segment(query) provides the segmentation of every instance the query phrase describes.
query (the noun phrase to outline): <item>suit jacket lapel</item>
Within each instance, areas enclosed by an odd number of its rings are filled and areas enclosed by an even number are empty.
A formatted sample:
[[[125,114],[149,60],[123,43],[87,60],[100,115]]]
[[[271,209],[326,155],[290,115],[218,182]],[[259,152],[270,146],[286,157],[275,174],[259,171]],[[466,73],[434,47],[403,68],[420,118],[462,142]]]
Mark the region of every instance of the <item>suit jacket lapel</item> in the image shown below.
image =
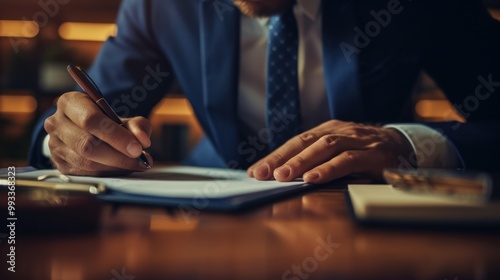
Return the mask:
[[[361,121],[363,118],[363,110],[358,71],[358,53],[354,51],[355,46],[354,42],[356,21],[356,0],[325,0],[322,2],[323,20],[323,32],[322,36],[324,59],[324,69],[326,85],[331,117],[336,119],[354,121]]]
[[[200,5],[200,34],[202,65],[202,72],[203,104],[207,114],[206,116],[210,131],[206,131],[216,148],[226,161],[239,161],[240,157],[237,152],[237,146],[240,139],[239,135],[237,116],[237,98],[239,74],[240,24],[240,13],[237,8],[225,1],[201,0]]]

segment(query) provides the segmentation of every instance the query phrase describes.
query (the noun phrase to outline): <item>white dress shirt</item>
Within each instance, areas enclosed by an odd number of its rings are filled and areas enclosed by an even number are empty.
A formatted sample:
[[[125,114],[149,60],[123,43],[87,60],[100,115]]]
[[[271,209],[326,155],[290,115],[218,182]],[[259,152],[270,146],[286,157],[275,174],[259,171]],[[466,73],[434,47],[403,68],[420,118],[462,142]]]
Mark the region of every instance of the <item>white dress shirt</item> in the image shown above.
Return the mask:
[[[298,69],[300,102],[303,128],[308,130],[330,119],[323,66],[321,0],[298,0],[294,11],[296,16],[299,34],[299,52]],[[245,126],[255,133],[266,127],[265,115],[266,105],[266,68],[268,25],[269,18],[251,18],[243,15],[241,19],[240,68],[238,99],[238,117]],[[461,166],[454,146],[440,133],[424,125],[412,124],[394,124],[389,126],[402,132],[410,142],[418,160],[418,167],[432,168],[456,168]],[[50,157],[47,135],[44,142],[43,151],[44,156]]]

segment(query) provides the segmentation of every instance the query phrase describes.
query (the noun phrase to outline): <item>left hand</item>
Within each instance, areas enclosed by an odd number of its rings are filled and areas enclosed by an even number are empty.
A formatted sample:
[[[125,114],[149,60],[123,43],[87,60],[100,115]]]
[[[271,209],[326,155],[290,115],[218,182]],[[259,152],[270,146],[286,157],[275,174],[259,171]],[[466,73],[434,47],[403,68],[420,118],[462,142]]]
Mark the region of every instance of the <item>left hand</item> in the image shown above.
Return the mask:
[[[352,174],[358,174],[377,179],[382,178],[383,168],[398,167],[400,155],[407,160],[412,150],[411,145],[404,135],[394,129],[371,126],[335,120],[331,120],[320,125],[289,140],[283,145],[253,165],[248,170],[248,175],[259,180],[268,180],[274,178],[279,181],[291,181],[299,177],[303,178],[305,182],[318,184],[325,183]]]

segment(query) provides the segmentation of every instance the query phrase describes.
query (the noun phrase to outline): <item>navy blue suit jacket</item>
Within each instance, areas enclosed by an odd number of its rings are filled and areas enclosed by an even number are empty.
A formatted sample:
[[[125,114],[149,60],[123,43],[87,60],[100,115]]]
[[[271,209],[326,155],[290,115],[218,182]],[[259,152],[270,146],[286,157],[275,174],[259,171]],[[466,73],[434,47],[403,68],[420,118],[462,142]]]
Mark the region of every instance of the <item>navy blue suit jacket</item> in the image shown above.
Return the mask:
[[[490,170],[499,166],[486,163],[498,161],[500,137],[500,85],[500,24],[491,18],[479,0],[422,0],[418,1],[400,0],[401,12],[392,16],[388,24],[378,23],[380,30],[372,29],[369,37],[366,28],[377,21],[376,13],[387,8],[388,0],[355,0],[355,17],[346,17],[342,7],[335,7],[339,0],[324,0],[322,6],[324,67],[331,118],[374,123],[411,122],[410,93],[421,70],[427,71],[444,91],[453,103],[463,107],[462,112],[467,120],[467,124],[447,123],[432,123],[426,124],[443,132],[455,145],[468,168]],[[241,144],[243,139],[236,112],[239,74],[240,30],[240,11],[228,0],[124,0],[118,16],[118,35],[105,43],[90,73],[116,111],[122,116],[148,115],[153,107],[162,97],[174,79],[179,82],[207,135],[194,159],[195,164],[244,168],[258,159],[249,155]],[[37,167],[48,167],[40,153],[42,140],[45,135],[41,119],[34,133],[30,163]],[[344,48],[347,57],[355,58],[356,71],[354,76],[333,61],[342,44],[338,36],[344,36],[352,48]],[[345,80],[352,80],[355,75],[360,94],[338,93],[338,84]],[[339,103],[344,108],[357,108],[358,110],[341,110]],[[347,19],[356,18],[350,24]]]

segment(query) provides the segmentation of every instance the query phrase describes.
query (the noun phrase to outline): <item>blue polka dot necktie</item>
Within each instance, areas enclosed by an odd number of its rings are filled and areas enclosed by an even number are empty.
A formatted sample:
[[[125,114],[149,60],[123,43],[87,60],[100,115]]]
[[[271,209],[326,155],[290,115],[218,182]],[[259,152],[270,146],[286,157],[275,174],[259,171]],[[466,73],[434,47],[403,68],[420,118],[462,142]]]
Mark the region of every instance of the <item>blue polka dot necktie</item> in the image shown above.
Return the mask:
[[[267,124],[270,134],[270,142],[269,147],[271,151],[276,149],[301,131],[300,125],[301,121],[300,112],[299,87],[298,78],[298,28],[292,6],[290,9],[283,13],[270,18],[269,27],[269,35],[267,53],[267,83],[266,87],[267,101]]]

